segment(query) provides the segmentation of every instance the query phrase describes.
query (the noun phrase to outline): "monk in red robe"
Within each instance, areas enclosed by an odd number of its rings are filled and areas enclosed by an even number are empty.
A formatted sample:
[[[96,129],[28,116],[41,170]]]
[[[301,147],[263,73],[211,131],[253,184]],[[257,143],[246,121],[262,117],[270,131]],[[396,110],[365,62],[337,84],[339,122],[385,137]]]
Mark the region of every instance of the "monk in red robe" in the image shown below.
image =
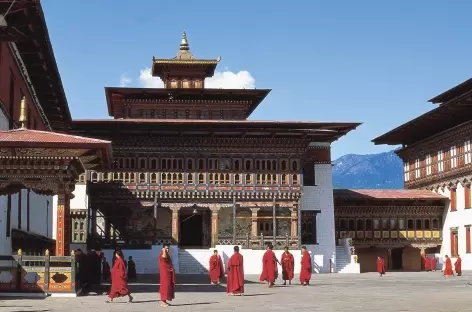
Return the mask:
[[[160,278],[160,285],[159,289],[160,295],[160,307],[168,307],[169,305],[168,301],[172,301],[175,297],[175,287],[176,283],[175,278],[175,272],[173,266],[172,261],[169,250],[171,245],[165,244],[159,256],[159,262],[160,272],[159,270]]]
[[[284,251],[284,253],[282,254],[280,262],[281,262],[282,270],[282,278],[284,281],[283,285],[287,285],[286,284],[287,279],[289,281],[289,285],[291,285],[291,281],[294,277],[294,259],[293,255],[289,252],[289,248],[285,246]]]
[[[456,262],[454,263],[455,271],[457,275],[457,276],[461,276],[462,272],[461,267],[461,259],[459,255],[458,254]]]
[[[229,260],[227,266],[227,294],[230,296],[240,296],[244,294],[244,265],[243,256],[239,252],[239,247],[234,245],[234,253]]]
[[[437,267],[437,258],[434,256],[431,260],[431,269],[434,273],[436,271]]]
[[[383,258],[379,257],[377,259],[377,271],[380,275],[381,278],[385,273],[387,271],[385,270],[385,266]]]
[[[214,254],[210,257],[209,264],[209,271],[210,279],[212,284],[219,284],[219,280],[224,277],[224,268],[223,263],[221,258],[218,254],[218,250],[214,250]]]
[[[309,285],[312,273],[311,257],[305,246],[302,246],[302,258],[301,263],[300,280],[302,285],[305,286]]]
[[[261,275],[260,276],[260,281],[262,282],[266,281],[267,282],[269,287],[273,287],[274,284],[277,277],[278,271],[277,265],[278,261],[273,250],[273,246],[272,244],[268,244],[267,249],[263,256],[262,262],[263,266]]]
[[[111,288],[109,294],[109,299],[105,302],[112,303],[114,298],[128,296],[128,302],[132,302],[133,298],[130,293],[128,289],[128,281],[126,271],[126,269],[123,258],[123,254],[120,250],[116,252],[115,262],[111,271],[111,278],[112,276],[111,284]]]
[[[449,258],[447,254],[445,257],[445,263],[444,276],[449,277],[454,275],[452,268],[452,263],[450,258]]]
[[[428,255],[426,255],[424,261],[424,270],[427,272],[431,271],[431,258],[428,257]]]

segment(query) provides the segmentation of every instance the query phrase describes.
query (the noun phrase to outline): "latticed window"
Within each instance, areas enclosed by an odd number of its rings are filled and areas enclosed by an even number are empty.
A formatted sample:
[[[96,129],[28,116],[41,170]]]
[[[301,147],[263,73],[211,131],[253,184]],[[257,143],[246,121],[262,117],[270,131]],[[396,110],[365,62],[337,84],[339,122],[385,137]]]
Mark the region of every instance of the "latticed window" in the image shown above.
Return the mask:
[[[420,178],[421,176],[420,165],[420,161],[421,160],[417,159],[415,161],[415,178]]]
[[[437,163],[438,168],[438,172],[443,172],[444,170],[444,156],[443,151],[438,151],[438,157],[437,155],[438,161],[438,165]]]
[[[205,175],[202,173],[200,173],[198,177],[198,183],[200,184],[204,184],[205,182]]]
[[[86,224],[86,220],[85,215],[81,215],[81,216],[72,217],[71,219],[72,223],[72,238],[71,238],[73,243],[85,243],[86,241],[86,233],[87,229]]]
[[[432,173],[432,159],[431,155],[427,155],[425,159],[426,165],[426,175],[431,175]]]
[[[156,184],[158,183],[157,174],[155,173],[151,173],[150,176],[150,183]]]
[[[187,176],[187,183],[189,184],[193,184],[194,182],[194,175],[193,173],[189,173]]]
[[[410,163],[406,162],[404,164],[404,181],[409,181],[409,176],[410,178],[409,171],[409,164]]]
[[[235,174],[234,178],[235,182],[233,183],[237,184],[241,184],[241,174]]]
[[[464,154],[465,164],[470,164],[472,162],[471,155],[471,146],[470,141],[466,141],[464,144]]]
[[[457,151],[456,146],[452,146],[450,149],[451,168],[451,169],[457,167]]]

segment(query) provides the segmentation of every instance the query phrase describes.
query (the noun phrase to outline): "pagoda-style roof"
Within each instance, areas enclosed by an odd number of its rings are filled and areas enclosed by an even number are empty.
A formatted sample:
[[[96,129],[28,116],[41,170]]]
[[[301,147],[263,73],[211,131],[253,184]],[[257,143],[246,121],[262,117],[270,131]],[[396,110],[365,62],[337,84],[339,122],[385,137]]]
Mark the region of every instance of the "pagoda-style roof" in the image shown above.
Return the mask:
[[[432,136],[443,132],[472,120],[472,79],[469,80],[430,100],[430,102],[437,103],[443,103],[436,108],[372,140],[377,145],[382,144],[397,145],[401,144],[405,146],[421,141]]]
[[[0,1],[0,14],[4,14],[9,10],[4,19],[6,23],[0,22],[0,40],[9,41],[13,53],[19,56],[20,61],[19,66],[26,78],[26,84],[30,86],[34,103],[31,103],[36,106],[47,129],[56,130],[66,130],[71,117],[67,101],[55,59],[47,28],[43,10],[41,6],[40,0],[24,0],[18,1]]]
[[[179,50],[175,57],[168,59],[162,59],[153,57],[152,72],[152,76],[160,77],[161,79],[165,81],[167,76],[180,70],[185,68],[187,73],[189,69],[194,69],[201,77],[209,77],[213,76],[217,65],[221,59],[219,56],[217,59],[199,59],[193,56],[192,52],[190,50],[186,34],[184,31]]]
[[[182,88],[133,88],[111,87],[105,88],[108,111],[110,116],[116,116],[117,108],[123,106],[125,101],[133,101],[137,103],[141,101],[156,104],[156,109],[160,103],[162,104],[173,104],[177,109],[179,105],[187,104],[193,104],[197,107],[204,104],[214,106],[217,108],[230,102],[237,104],[241,104],[245,106],[244,111],[247,117],[251,114],[270,92],[270,89],[234,89]]]
[[[472,78],[470,78],[462,83],[440,94],[433,98],[428,101],[434,104],[443,103],[445,103],[456,98],[457,97],[472,93]]]
[[[99,167],[106,167],[111,159],[111,142],[108,141],[66,134],[20,128],[14,130],[0,131],[0,158],[9,157],[46,157],[69,158],[78,158],[86,169],[96,169]]]
[[[100,120],[73,120],[72,125],[72,132],[87,135],[98,135],[106,137],[115,136],[118,134],[143,132],[143,134],[162,135],[170,136],[175,135],[180,136],[184,135],[193,136],[258,136],[262,137],[266,136],[271,137],[277,136],[282,137],[311,137],[320,142],[333,142],[356,128],[360,123],[299,122],[297,121],[266,121],[244,120],[208,120],[186,119],[104,119]]]

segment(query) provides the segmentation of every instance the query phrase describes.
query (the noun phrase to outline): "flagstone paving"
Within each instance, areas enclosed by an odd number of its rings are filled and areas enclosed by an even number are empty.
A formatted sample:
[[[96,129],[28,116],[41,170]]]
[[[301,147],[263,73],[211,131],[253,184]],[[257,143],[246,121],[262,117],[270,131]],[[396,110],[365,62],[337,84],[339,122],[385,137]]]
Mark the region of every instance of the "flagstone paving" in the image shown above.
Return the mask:
[[[372,273],[352,275],[338,274],[314,275],[311,286],[303,287],[296,283],[290,286],[278,286],[270,289],[257,282],[258,276],[246,276],[247,282],[244,297],[226,297],[224,286],[214,286],[206,284],[207,280],[206,276],[178,276],[178,291],[171,307],[162,309],[158,305],[158,291],[157,277],[153,276],[140,277],[139,282],[131,284],[130,288],[135,298],[135,302],[130,304],[122,297],[112,304],[105,304],[106,297],[94,295],[71,298],[19,299],[0,300],[0,312],[54,311],[79,312],[131,311],[135,312],[165,309],[172,311],[190,311],[194,312],[231,311],[321,311],[364,312],[368,311],[397,312],[411,311],[440,312],[472,311],[472,286],[468,284],[472,281],[472,273],[465,273],[462,277],[444,278],[440,272],[433,273],[419,272],[393,272],[381,278],[376,274]]]

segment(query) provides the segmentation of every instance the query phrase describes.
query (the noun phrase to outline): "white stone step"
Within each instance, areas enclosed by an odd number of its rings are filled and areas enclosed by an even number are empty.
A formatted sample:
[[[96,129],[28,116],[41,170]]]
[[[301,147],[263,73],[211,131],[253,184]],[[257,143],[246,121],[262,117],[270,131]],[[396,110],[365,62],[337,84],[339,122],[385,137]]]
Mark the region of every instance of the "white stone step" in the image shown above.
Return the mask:
[[[203,274],[208,272],[209,260],[212,254],[212,250],[196,249],[180,249],[179,252],[179,272],[185,274]]]

